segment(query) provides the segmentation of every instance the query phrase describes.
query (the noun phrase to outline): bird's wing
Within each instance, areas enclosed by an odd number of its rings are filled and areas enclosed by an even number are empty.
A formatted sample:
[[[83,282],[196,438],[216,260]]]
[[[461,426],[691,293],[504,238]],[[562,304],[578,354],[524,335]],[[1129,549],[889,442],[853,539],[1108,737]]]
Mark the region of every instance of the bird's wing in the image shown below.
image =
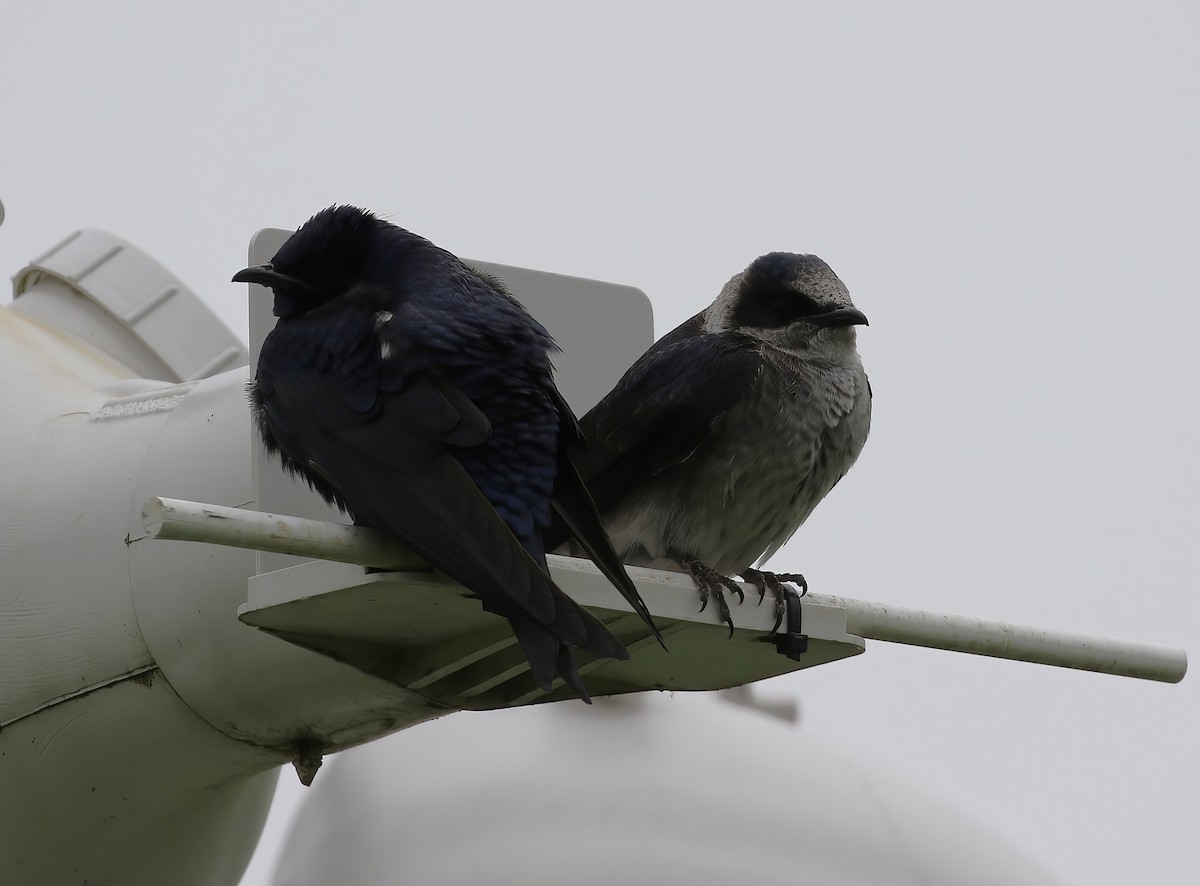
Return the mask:
[[[262,407],[273,426],[289,430],[297,439],[279,440],[282,449],[334,486],[357,522],[393,532],[437,568],[480,596],[488,610],[517,621],[531,621],[554,637],[606,657],[627,658],[624,648],[597,620],[559,590],[538,563],[531,558],[452,454],[449,447],[477,445],[491,432],[486,418],[464,394],[444,379],[431,374],[411,375],[401,390],[379,393],[374,407],[364,412],[352,403],[343,385],[331,379],[298,383],[274,377]],[[552,674],[559,654],[557,641],[544,652]],[[535,675],[541,670],[531,654]]]
[[[576,540],[597,567],[617,589],[650,629],[665,650],[665,642],[648,609],[628,574],[604,527],[596,506],[573,460],[587,446],[575,415],[557,389],[553,388],[555,403],[560,415],[558,466],[553,499],[556,525],[562,525]]]
[[[575,460],[601,514],[606,514],[628,494],[651,477],[691,456],[706,441],[714,424],[751,390],[764,364],[751,339],[734,333],[680,334],[680,329],[659,341],[631,367],[614,389],[579,421],[588,446]]]

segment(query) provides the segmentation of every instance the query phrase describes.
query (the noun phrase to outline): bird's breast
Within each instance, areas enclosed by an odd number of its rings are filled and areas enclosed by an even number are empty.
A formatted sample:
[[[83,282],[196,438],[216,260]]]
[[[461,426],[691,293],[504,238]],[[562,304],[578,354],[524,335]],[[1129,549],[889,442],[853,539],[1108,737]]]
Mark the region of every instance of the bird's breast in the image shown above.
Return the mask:
[[[688,554],[729,575],[739,572],[782,545],[851,466],[865,443],[870,421],[870,397],[861,364],[841,371],[799,374],[767,367],[755,388],[713,426],[710,437],[688,460],[657,478],[631,500],[612,523],[614,538],[629,550],[644,549],[643,564],[670,568],[671,552]]]

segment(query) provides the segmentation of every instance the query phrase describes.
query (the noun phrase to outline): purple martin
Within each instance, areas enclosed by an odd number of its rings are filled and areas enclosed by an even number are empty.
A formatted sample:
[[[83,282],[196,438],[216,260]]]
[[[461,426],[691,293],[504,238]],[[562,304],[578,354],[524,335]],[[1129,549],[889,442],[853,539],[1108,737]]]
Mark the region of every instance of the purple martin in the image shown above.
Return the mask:
[[[743,595],[730,575],[739,575],[758,586],[761,601],[768,587],[775,590],[779,615],[783,615],[778,580],[803,581],[803,576],[765,573],[755,569],[785,543],[856,460],[869,434],[872,393],[856,348],[856,326],[868,323],[833,270],[817,256],[776,252],[759,257],[727,283],[713,303],[655,343],[580,422],[589,446],[578,462],[618,553],[626,564],[685,570],[699,586],[703,609],[712,594],[732,635],[733,622],[721,588]],[[568,541],[562,526],[554,526],[546,539],[552,549]]]
[[[558,349],[547,331],[494,279],[476,271],[427,240],[354,206],[333,206],[316,214],[285,242],[269,264],[240,270],[232,279],[272,288],[277,325],[264,341],[250,395],[255,422],[267,449],[329,502],[349,513],[355,523],[391,532],[440,570],[480,597],[484,608],[508,619],[539,685],[548,692],[555,671],[585,700],[589,698],[577,672],[572,646],[602,657],[625,659],[629,653],[600,621],[565,595],[548,576],[543,536],[555,513],[658,636],[649,614],[603,530],[596,509],[568,455],[583,445],[577,421],[554,385],[549,354]]]

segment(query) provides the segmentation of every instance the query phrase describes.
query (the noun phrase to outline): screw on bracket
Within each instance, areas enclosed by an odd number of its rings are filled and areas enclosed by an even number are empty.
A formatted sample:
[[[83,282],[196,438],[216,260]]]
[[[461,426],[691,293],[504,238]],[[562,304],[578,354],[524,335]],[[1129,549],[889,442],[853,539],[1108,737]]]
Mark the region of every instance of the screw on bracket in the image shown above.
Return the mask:
[[[311,785],[323,761],[323,752],[322,745],[313,738],[299,738],[293,747],[294,752],[291,761],[302,784],[307,787]]]

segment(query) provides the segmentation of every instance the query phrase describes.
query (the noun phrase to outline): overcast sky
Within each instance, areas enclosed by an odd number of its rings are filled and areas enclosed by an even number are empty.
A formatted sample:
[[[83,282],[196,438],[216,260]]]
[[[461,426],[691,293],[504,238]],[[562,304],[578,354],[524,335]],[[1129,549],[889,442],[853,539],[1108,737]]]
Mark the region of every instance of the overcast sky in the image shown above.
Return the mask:
[[[710,301],[729,276],[769,250],[815,252],[834,266],[872,322],[858,340],[875,392],[874,429],[860,462],[772,564],[808,574],[813,590],[1200,649],[1197,593],[1198,285],[1200,120],[1195,3],[1005,3],[988,12],[967,3],[411,3],[211,2],[192,4],[110,2],[4,5],[0,113],[1,267],[8,276],[76,228],[102,227],[130,240],[175,271],[244,337],[246,288],[228,283],[258,227],[293,227],[330,202],[365,204],[461,255],[637,285],[652,297],[660,335]],[[1190,883],[1200,869],[1200,680],[1173,687],[872,643],[866,656],[772,681],[763,691],[800,697],[806,730],[880,758],[966,808],[1075,884]]]

